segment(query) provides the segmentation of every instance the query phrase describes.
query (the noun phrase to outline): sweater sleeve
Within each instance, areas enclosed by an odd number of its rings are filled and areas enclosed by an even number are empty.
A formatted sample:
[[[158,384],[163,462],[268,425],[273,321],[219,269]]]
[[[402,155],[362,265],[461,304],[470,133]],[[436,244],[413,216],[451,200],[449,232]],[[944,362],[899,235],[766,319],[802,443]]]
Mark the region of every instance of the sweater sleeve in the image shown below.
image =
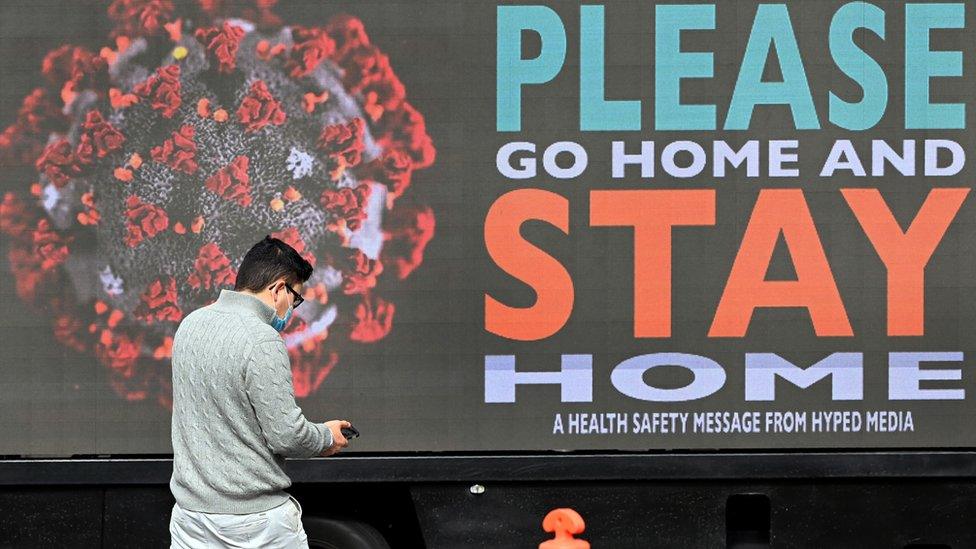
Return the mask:
[[[279,339],[255,344],[244,370],[244,384],[246,393],[255,413],[264,439],[269,449],[276,454],[286,457],[314,457],[330,447],[333,441],[331,431],[323,424],[309,422],[303,414],[295,399],[289,358],[283,341]]]

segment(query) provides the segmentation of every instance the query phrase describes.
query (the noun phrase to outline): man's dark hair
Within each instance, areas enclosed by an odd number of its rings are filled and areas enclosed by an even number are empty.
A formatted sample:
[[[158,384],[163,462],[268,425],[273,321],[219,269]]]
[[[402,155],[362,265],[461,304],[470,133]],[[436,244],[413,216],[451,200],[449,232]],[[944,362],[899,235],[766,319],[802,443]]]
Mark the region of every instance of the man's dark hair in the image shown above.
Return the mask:
[[[238,270],[234,291],[246,290],[259,293],[277,279],[284,276],[287,284],[292,285],[300,282],[304,284],[310,277],[313,270],[312,265],[293,248],[281,240],[267,235],[263,240],[254,245],[246,254]]]

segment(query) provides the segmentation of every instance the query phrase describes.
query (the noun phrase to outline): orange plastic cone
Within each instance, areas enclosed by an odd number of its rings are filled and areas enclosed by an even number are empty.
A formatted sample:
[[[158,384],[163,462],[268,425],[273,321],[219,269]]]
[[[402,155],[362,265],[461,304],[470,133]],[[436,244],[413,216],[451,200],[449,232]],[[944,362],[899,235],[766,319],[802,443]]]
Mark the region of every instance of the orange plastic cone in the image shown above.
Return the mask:
[[[575,511],[569,508],[558,508],[549,512],[544,519],[542,525],[546,532],[555,533],[555,538],[544,542],[539,545],[539,549],[590,549],[590,545],[587,541],[575,539],[574,535],[582,533],[585,529],[585,524],[582,517]]]

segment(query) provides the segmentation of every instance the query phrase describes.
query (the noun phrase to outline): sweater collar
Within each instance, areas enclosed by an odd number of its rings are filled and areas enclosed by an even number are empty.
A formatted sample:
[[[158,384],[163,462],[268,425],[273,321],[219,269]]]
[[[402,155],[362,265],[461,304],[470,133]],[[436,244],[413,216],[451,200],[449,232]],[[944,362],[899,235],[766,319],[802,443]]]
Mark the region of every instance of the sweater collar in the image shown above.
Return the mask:
[[[241,292],[226,289],[222,289],[215,304],[219,308],[235,312],[249,312],[256,315],[270,325],[276,315],[276,310],[255,296]]]

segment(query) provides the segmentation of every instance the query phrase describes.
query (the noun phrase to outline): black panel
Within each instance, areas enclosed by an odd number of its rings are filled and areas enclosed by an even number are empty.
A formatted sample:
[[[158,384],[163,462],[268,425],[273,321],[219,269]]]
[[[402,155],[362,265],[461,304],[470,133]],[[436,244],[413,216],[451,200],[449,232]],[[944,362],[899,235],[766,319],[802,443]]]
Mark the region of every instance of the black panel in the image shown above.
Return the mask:
[[[976,529],[967,526],[976,510],[976,483],[933,481],[865,482],[833,481],[813,483],[784,482],[778,483],[619,483],[485,484],[484,494],[473,495],[468,484],[415,486],[413,494],[428,548],[533,547],[553,536],[543,533],[542,520],[551,509],[568,506],[580,513],[586,522],[586,531],[577,537],[589,541],[594,548],[702,548],[725,547],[758,549],[768,547],[844,549],[922,547],[976,548]],[[769,502],[769,540],[737,538],[727,546],[727,502],[731,496],[744,493],[765,495]]]
[[[921,452],[698,454],[620,454],[598,455],[574,454],[448,456],[442,455],[350,456],[288,461],[288,472],[294,482],[336,483],[353,482],[428,482],[492,480],[496,481],[621,480],[714,479],[871,478],[965,477],[976,478],[976,452]],[[0,460],[0,485],[45,484],[167,484],[172,471],[172,460],[167,458],[139,459],[9,460]]]
[[[5,487],[0,493],[0,547],[8,548],[96,548],[100,546],[103,500],[102,491],[98,489],[74,488],[37,487],[31,488]]]
[[[174,500],[168,488],[163,486],[132,487],[116,487],[105,489],[104,547],[161,547],[168,546],[170,541],[168,527]]]

